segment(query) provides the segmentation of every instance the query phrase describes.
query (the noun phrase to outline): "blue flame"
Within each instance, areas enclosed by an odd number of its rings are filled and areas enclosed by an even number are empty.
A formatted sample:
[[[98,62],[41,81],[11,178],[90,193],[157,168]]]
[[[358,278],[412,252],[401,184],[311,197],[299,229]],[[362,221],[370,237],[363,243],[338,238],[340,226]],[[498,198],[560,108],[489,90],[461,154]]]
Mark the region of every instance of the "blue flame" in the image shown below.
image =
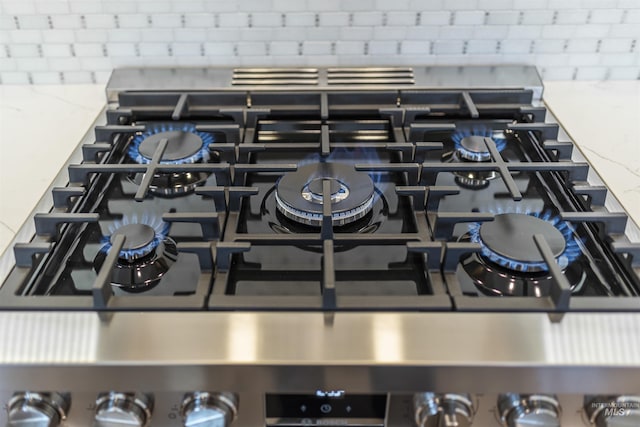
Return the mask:
[[[304,166],[308,164],[324,162],[331,163],[339,163],[351,165],[360,164],[373,165],[382,164],[377,154],[374,149],[367,149],[359,147],[351,148],[337,147],[331,151],[328,157],[323,157],[317,153],[313,153],[306,157],[298,163],[298,167]],[[362,171],[370,176],[373,182],[375,187],[379,189],[385,172],[371,171]],[[339,176],[334,178],[340,180]]]
[[[470,129],[459,129],[450,136],[454,144],[456,151],[464,153],[466,158],[476,161],[485,161],[490,159],[490,154],[488,150],[485,152],[475,152],[467,150],[462,146],[461,141],[466,137],[473,136],[490,137],[494,142],[499,153],[507,146],[507,141],[503,133],[495,133],[489,128],[482,126],[477,126]]]
[[[169,123],[167,124],[160,124],[147,128],[144,133],[136,135],[129,146],[128,153],[129,157],[136,162],[142,164],[148,164],[151,160],[140,153],[140,144],[148,137],[159,133],[173,131],[180,131],[192,133],[200,137],[202,141],[202,146],[197,152],[190,156],[181,159],[171,160],[161,160],[160,164],[189,164],[201,161],[207,162],[210,156],[209,149],[209,144],[214,143],[213,134],[197,131],[194,125],[189,123],[180,125]]]
[[[554,215],[548,210],[543,212],[526,212],[522,214],[530,215],[550,223],[562,234],[565,240],[565,249],[556,259],[561,268],[564,268],[578,258],[581,254],[579,239],[576,238],[572,225],[566,221],[563,221],[558,215]],[[481,244],[481,254],[490,260],[500,265],[510,269],[524,272],[532,270],[549,270],[545,261],[535,262],[524,262],[512,259],[501,255],[494,252],[485,245],[480,236],[481,223],[469,223],[469,230],[470,238],[472,242]]]
[[[170,225],[158,218],[145,213],[139,218],[136,213],[131,217],[124,216],[121,220],[115,221],[108,226],[109,235],[101,238],[100,242],[102,245],[100,249],[103,253],[108,253],[113,246],[110,239],[112,234],[120,228],[126,225],[133,224],[142,224],[147,225],[153,228],[155,232],[154,239],[147,245],[139,248],[128,250],[121,250],[119,255],[123,258],[133,258],[143,256],[149,253],[159,245],[168,235]]]

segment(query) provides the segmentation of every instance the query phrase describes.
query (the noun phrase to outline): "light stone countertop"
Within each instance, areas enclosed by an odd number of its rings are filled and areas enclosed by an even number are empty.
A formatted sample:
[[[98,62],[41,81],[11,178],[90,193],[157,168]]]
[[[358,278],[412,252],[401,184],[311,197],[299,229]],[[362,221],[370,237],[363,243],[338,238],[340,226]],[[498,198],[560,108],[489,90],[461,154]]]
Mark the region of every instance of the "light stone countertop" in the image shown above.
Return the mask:
[[[0,85],[0,255],[7,248],[24,222],[32,220],[29,215],[75,148],[87,132],[92,132],[91,125],[105,104],[104,85],[14,86]],[[611,82],[546,82],[544,99],[592,165],[637,224],[640,223],[640,134],[636,131],[640,123],[640,81]]]

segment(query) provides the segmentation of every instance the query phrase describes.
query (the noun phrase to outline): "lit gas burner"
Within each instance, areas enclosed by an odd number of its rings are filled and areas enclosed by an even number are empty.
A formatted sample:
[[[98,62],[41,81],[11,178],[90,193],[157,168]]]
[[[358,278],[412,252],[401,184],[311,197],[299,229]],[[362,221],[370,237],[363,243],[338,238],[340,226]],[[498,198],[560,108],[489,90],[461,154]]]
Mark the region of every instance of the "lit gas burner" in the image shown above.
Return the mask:
[[[491,261],[513,270],[527,272],[547,271],[548,268],[537,248],[533,239],[534,235],[539,234],[543,235],[549,245],[561,267],[565,267],[580,254],[579,246],[573,235],[569,224],[558,217],[553,217],[548,213],[541,214],[506,213],[495,215],[494,221],[485,222],[481,224],[474,224],[470,227],[471,241],[482,244],[482,255]]]
[[[475,254],[463,261],[462,266],[479,290],[488,295],[499,296],[511,295],[526,296],[545,296],[549,294],[552,279],[549,270],[534,241],[533,236],[539,234],[543,236],[575,292],[583,284],[585,277],[578,263],[574,263],[581,254],[579,244],[569,224],[548,212],[540,214],[510,213],[496,214],[494,221],[470,224],[469,233],[464,239],[481,245],[480,255]]]
[[[194,125],[190,124],[184,124],[177,126],[170,124],[162,124],[151,127],[143,133],[134,137],[129,147],[128,153],[131,158],[138,163],[146,164],[150,162],[161,140],[167,139],[167,147],[162,158],[160,163],[165,164],[186,164],[209,160],[210,156],[208,145],[214,142],[211,134],[197,131]]]
[[[149,164],[158,146],[162,140],[167,139],[167,146],[160,162],[162,164],[187,164],[211,161],[214,155],[209,149],[209,144],[214,142],[213,136],[208,133],[197,131],[193,124],[183,124],[178,126],[171,124],[162,124],[151,127],[141,134],[134,137],[129,146],[128,155],[133,161],[143,164]],[[208,174],[203,172],[183,172],[179,173],[155,173],[149,188],[151,193],[161,196],[172,197],[193,191],[196,187],[208,179]],[[130,179],[137,184],[141,183],[143,174],[135,174]]]
[[[500,153],[506,146],[507,142],[503,133],[499,132],[494,132],[489,129],[474,129],[472,130],[463,130],[455,132],[451,137],[453,141],[457,153],[461,158],[469,161],[482,162],[491,160],[491,155],[485,143],[485,138],[490,138],[493,142]]]
[[[116,237],[121,235],[125,236],[124,245],[120,251],[118,261],[112,271],[112,285],[132,293],[143,292],[156,286],[172,264],[176,261],[178,253],[176,243],[167,236],[169,225],[159,221],[138,221],[134,219],[130,222],[113,225],[110,229],[111,235],[103,238],[103,245],[98,255],[94,261],[94,270],[99,271],[103,264],[107,254],[111,249]]]
[[[500,152],[506,147],[507,141],[504,132],[491,130],[486,128],[475,128],[471,130],[459,130],[452,134],[451,138],[454,143],[454,150],[443,155],[443,161],[448,163],[471,162],[487,162],[491,160],[491,155],[485,143],[485,138],[489,138],[495,145],[497,150]],[[496,171],[488,170],[483,170],[479,171],[454,171],[455,179],[456,184],[464,188],[475,190],[483,189],[488,187],[491,179],[492,180],[500,175]]]
[[[473,190],[477,190],[487,188],[489,185],[491,180],[497,177],[498,173],[494,171],[456,171],[454,172],[456,184],[463,188],[467,188]]]
[[[313,226],[321,226],[322,222],[323,197],[322,190],[324,181],[328,181],[330,186],[330,196],[332,207],[332,226],[341,226],[352,223],[363,217],[373,209],[375,185],[367,173],[355,171],[353,165],[328,162],[330,163],[314,163],[299,167],[297,171],[284,175],[278,182],[276,186],[276,204],[278,211],[288,218],[300,223]]]

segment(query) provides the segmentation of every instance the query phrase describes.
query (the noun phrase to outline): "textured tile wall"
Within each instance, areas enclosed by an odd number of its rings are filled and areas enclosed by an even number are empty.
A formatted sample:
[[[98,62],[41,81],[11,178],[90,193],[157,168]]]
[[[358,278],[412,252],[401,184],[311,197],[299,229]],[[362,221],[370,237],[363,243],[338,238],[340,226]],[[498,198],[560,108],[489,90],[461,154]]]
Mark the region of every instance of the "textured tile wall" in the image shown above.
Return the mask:
[[[185,65],[242,66],[465,64],[529,63],[537,65],[545,79],[640,79],[640,0],[223,0],[206,1],[128,0],[0,0],[0,83],[72,83],[105,82],[112,68],[124,66]]]

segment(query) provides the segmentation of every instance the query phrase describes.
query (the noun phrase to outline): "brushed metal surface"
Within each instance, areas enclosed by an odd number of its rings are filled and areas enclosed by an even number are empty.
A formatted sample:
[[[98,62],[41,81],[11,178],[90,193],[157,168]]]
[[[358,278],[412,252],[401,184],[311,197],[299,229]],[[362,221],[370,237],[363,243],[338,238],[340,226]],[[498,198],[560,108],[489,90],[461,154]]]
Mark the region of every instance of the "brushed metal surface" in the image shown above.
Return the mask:
[[[200,68],[190,67],[168,68],[124,68],[114,70],[107,85],[106,91],[109,102],[117,101],[117,93],[124,91],[188,91],[192,90],[241,91],[261,91],[284,90],[291,92],[315,90],[330,91],[361,90],[396,90],[403,88],[411,90],[426,89],[523,89],[533,89],[535,101],[542,97],[542,82],[535,67],[520,65],[503,65],[499,66],[413,66],[413,84],[398,85],[397,79],[391,79],[386,83],[375,84],[366,80],[332,86],[329,82],[329,74],[339,76],[341,72],[348,73],[361,73],[366,72],[373,75],[382,75],[398,71],[405,71],[409,68],[372,67],[358,68],[317,68],[318,78],[309,79],[305,82],[284,81],[280,84],[274,79],[269,79],[269,84],[264,86],[247,84],[236,86],[231,85],[235,76],[249,75],[253,73],[262,73],[285,72],[291,74],[295,69],[298,76],[315,75],[316,68],[285,68],[281,69],[259,68],[238,69],[228,68]]]
[[[47,389],[60,385],[70,389],[90,389],[99,383],[106,389],[120,389],[203,390],[214,377],[219,390],[239,391],[260,389],[293,392],[318,387],[356,391],[401,392],[427,390],[437,391],[500,392],[504,391],[567,393],[637,392],[640,386],[640,314],[567,314],[561,323],[551,323],[546,314],[474,313],[229,313],[114,313],[101,318],[94,312],[2,312],[0,318],[0,388]]]

